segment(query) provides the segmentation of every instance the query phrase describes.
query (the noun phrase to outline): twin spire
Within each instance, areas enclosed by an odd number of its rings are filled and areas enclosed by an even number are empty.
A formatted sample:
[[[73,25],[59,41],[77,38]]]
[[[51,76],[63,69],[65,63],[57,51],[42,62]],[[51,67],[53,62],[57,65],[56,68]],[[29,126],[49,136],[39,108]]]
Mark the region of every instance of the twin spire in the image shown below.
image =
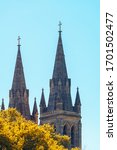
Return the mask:
[[[59,34],[57,47],[55,60],[53,72],[52,79],[50,81],[50,90],[48,106],[46,110],[48,111],[59,110],[57,109],[70,111],[77,110],[73,108],[76,107],[78,107],[77,103],[79,103],[79,101],[77,97],[76,100],[76,105],[74,106],[72,105],[71,92],[71,79],[68,78],[67,69],[65,59],[64,51],[63,47],[62,38],[61,31],[62,33],[61,27],[62,23],[60,21],[59,24]],[[42,111],[44,112],[42,108],[43,107],[45,107],[45,100],[43,99],[41,99],[41,103],[40,103],[42,107],[41,108]],[[78,94],[78,89],[77,91],[77,96]],[[44,105],[41,104],[43,103]]]
[[[37,107],[36,100],[35,98],[33,110],[32,116],[30,113],[29,98],[29,91],[26,87],[25,78],[24,73],[22,60],[20,48],[21,44],[20,46],[20,39],[21,39],[19,35],[18,38],[18,50],[17,55],[15,68],[13,80],[12,87],[9,93],[9,97],[10,99],[9,103],[9,107],[13,107],[13,108],[15,107],[26,119],[30,119],[34,121],[34,122],[38,122],[38,115],[37,117],[38,113]]]
[[[62,23],[60,21],[59,24],[59,32],[58,30],[59,34],[58,42],[56,55],[54,67],[53,74],[52,78],[56,78],[54,79],[58,78],[62,79],[61,78],[63,79],[68,78],[67,71],[66,67],[65,58],[63,47],[61,33],[62,32],[61,27]]]
[[[54,68],[53,73],[53,78],[68,78],[66,66],[65,62],[65,58],[63,48],[61,33],[62,32],[61,27],[62,24],[59,20],[59,36],[57,48],[57,51],[56,55]],[[18,37],[18,51],[17,55],[16,64],[15,68],[13,81],[12,88],[13,89],[26,89],[26,86],[24,74],[22,61],[20,48],[21,44],[20,46],[20,41],[21,39],[19,35]]]
[[[62,23],[60,21],[59,24],[59,34],[57,47],[55,60],[53,72],[52,79],[52,85],[53,83],[55,87],[56,85],[56,81],[58,82],[57,85],[59,82],[62,84],[58,85],[58,88],[56,93],[56,89],[54,89],[54,95],[52,95],[50,94],[49,102],[50,100],[50,105],[54,105],[54,97],[57,93],[59,95],[61,101],[63,101],[62,107],[65,107],[65,109],[71,110],[72,105],[70,91],[70,86],[71,82],[69,78],[68,77],[66,65],[65,61],[65,57],[63,48],[61,32],[62,32],[61,27]],[[19,35],[18,37],[18,50],[17,55],[15,68],[13,80],[12,87],[10,91],[10,98],[9,107],[15,107],[22,111],[23,108],[23,114],[29,116],[30,112],[28,99],[29,95],[29,92],[26,86],[24,73],[22,60],[20,48],[21,46],[20,41],[21,39]],[[43,88],[42,91],[41,99],[40,103],[40,107],[42,106],[45,111],[47,109],[45,101],[44,92]],[[75,106],[79,105],[80,103],[79,93],[77,89]],[[37,106],[36,101],[35,99],[33,113],[37,112]],[[67,91],[64,94],[63,91]],[[62,91],[62,88],[63,89],[65,90]],[[26,104],[25,105],[25,106],[22,105]],[[29,112],[28,113],[28,114],[25,113]],[[20,104],[20,109],[19,107]],[[51,106],[54,107],[56,106]],[[60,90],[60,94],[59,92]],[[4,106],[3,107],[4,109]]]
[[[18,51],[17,55],[15,68],[13,81],[12,88],[13,89],[19,89],[17,90],[22,89],[26,89],[26,86],[24,74],[22,61],[20,47],[21,46],[20,43],[20,39],[21,39],[19,35],[18,37]]]

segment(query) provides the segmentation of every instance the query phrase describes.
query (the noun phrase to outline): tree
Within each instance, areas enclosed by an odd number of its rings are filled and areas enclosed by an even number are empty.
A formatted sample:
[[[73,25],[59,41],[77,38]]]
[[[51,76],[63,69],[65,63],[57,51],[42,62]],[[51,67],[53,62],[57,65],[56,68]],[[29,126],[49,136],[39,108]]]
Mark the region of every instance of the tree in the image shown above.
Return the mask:
[[[56,134],[54,131],[54,128],[48,124],[46,124],[39,126],[31,121],[27,120],[21,116],[22,115],[13,108],[9,108],[11,109],[0,111],[0,150],[66,150],[68,149],[64,147],[67,146],[68,146],[70,137],[66,136],[61,136],[60,134]],[[74,149],[77,150],[79,149]]]

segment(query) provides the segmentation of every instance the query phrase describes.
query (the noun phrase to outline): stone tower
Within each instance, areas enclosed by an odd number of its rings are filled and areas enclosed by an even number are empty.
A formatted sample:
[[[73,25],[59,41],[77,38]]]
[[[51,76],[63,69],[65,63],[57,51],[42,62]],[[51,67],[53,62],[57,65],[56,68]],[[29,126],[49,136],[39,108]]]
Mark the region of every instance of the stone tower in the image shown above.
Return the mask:
[[[22,60],[20,48],[21,44],[20,46],[20,37],[18,37],[18,51],[17,55],[15,68],[13,80],[12,85],[11,91],[10,89],[9,94],[9,107],[12,107],[17,109],[23,116],[24,117],[29,120],[34,120],[32,121],[37,122],[36,116],[38,119],[37,113],[38,115],[38,111],[36,105],[37,107],[36,103],[36,99],[34,103],[33,113],[32,115],[30,114],[29,99],[29,91],[26,87],[25,79],[24,74]]]
[[[40,104],[40,124],[44,124],[46,123],[53,124],[57,133],[59,133],[63,135],[67,135],[71,137],[71,142],[70,147],[79,147],[81,148],[82,143],[81,141],[82,137],[81,132],[82,128],[81,121],[81,104],[78,87],[77,89],[75,102],[74,106],[72,105],[71,92],[71,80],[72,79],[68,78],[67,70],[66,66],[64,53],[62,41],[61,28],[61,23],[59,23],[59,35],[57,48],[55,62],[53,72],[52,79],[50,79],[50,90],[48,106],[46,106],[46,104],[44,94],[44,90],[42,90],[42,92]]]

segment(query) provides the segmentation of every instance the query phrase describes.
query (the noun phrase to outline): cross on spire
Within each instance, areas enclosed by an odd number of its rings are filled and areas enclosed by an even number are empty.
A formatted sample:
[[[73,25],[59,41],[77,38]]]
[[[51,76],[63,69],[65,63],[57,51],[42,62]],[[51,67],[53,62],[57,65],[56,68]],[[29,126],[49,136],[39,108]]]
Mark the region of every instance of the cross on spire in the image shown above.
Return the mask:
[[[63,47],[62,40],[61,31],[62,33],[61,28],[62,23],[59,21],[59,34],[57,48],[55,61],[53,73],[53,78],[57,78],[60,79],[58,78],[62,79],[60,78],[65,79],[66,78],[67,79],[68,78],[66,65],[65,60],[64,52]]]
[[[61,29],[62,24],[60,20],[58,25],[59,27],[59,32],[62,32]]]
[[[23,66],[21,54],[20,49],[20,39],[21,39],[19,35],[17,41],[18,39],[18,43],[17,47],[18,45],[18,50],[17,55],[15,68],[13,80],[12,87],[12,89],[21,89],[19,88],[24,89],[26,89],[25,76],[24,75]]]
[[[20,41],[21,39],[19,35],[17,41],[18,39],[18,46],[20,46]]]

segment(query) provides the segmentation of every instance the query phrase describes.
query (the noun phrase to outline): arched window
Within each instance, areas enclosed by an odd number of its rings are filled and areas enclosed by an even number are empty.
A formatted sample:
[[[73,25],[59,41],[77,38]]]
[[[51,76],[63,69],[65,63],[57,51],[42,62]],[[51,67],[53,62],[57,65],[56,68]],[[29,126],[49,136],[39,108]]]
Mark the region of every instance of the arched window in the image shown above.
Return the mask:
[[[67,125],[64,125],[63,130],[63,135],[67,135]]]
[[[75,127],[73,125],[71,128],[71,145],[74,146],[75,142]]]

